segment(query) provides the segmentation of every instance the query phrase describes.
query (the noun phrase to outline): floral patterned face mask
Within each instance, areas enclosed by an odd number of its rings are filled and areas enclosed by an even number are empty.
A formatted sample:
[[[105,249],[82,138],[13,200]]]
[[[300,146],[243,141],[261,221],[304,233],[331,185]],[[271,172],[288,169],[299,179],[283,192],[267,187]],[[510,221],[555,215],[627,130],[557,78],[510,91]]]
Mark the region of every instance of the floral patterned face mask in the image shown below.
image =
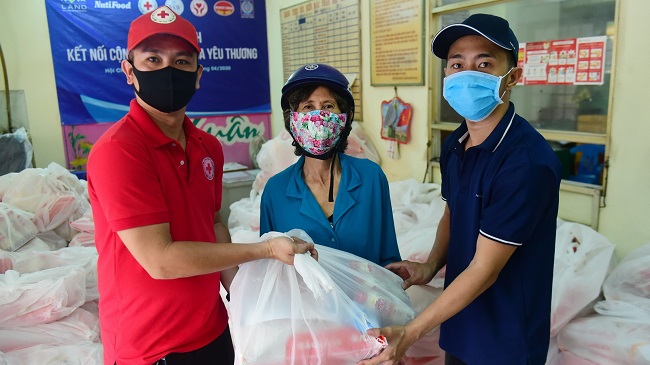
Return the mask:
[[[291,117],[291,131],[296,142],[306,151],[315,156],[323,155],[332,150],[337,144],[340,139],[341,133],[346,124],[346,114],[337,114],[324,110],[314,110],[306,113],[292,112]]]

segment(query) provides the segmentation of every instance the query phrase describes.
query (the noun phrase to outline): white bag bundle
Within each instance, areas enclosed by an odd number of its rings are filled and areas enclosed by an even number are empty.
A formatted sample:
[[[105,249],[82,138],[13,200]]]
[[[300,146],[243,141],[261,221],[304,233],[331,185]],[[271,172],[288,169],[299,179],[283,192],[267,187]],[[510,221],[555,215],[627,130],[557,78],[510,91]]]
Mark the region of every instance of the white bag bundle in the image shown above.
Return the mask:
[[[555,336],[561,328],[595,300],[600,294],[602,284],[610,268],[614,246],[608,239],[591,228],[582,224],[567,222],[561,222],[557,229],[554,266],[553,287],[551,306],[551,336]]]
[[[94,233],[84,232],[78,232],[72,239],[69,243],[70,248],[71,247],[95,247],[95,235]]]
[[[39,232],[37,227],[33,222],[34,215],[33,214],[6,203],[0,201],[0,250],[13,251],[18,249],[34,238]]]
[[[644,323],[636,319],[595,314],[591,316],[575,319],[562,328],[557,337],[558,347],[564,352],[568,352],[599,365],[645,365],[650,364],[650,323]]]
[[[402,287],[403,280],[396,274],[374,263],[347,252],[324,246],[316,245],[319,256],[318,262],[331,277],[333,281],[355,304],[359,306],[373,326],[380,327],[395,325],[404,325],[414,318],[415,314],[409,297]],[[295,234],[291,236],[301,237]]]
[[[26,326],[42,323],[47,323],[63,318],[86,301],[98,299],[96,264],[97,266],[97,253],[95,248],[79,247],[67,247],[54,251],[4,252],[0,251],[0,275],[0,296],[0,327],[9,327]]]
[[[287,265],[275,260],[259,260],[242,264],[231,286],[231,300],[229,305],[232,334],[237,364],[327,364],[352,363],[376,355],[386,345],[382,338],[373,338],[365,333],[370,328],[393,324],[404,324],[413,317],[408,297],[401,288],[401,279],[384,268],[350,254],[335,256],[333,249],[317,245],[319,261],[315,261],[307,254],[295,256],[295,266]],[[292,231],[287,234],[311,241],[304,232]],[[262,241],[278,235],[278,233],[267,233],[261,237]],[[340,270],[336,275],[330,270]],[[401,294],[399,299],[393,292]],[[349,261],[342,261],[344,255]]]
[[[263,144],[256,158],[257,163],[261,171],[257,175],[255,180],[252,185],[252,189],[257,193],[263,190],[266,183],[272,176],[285,169],[297,161],[299,157],[294,154],[295,148],[292,144],[293,140],[289,132],[284,129],[278,135]]]
[[[95,233],[95,227],[91,209],[88,209],[81,217],[70,222],[70,226],[80,232],[91,233]]]
[[[35,214],[34,222],[41,233],[55,228],[67,221],[72,214],[78,209],[79,203],[76,198],[76,192],[70,187],[63,182],[59,180],[46,169],[35,168],[31,168],[22,171],[14,177],[13,184],[4,194],[3,201],[24,210]]]
[[[53,231],[44,231],[46,232],[38,233],[33,239],[26,243],[26,244],[16,251],[20,252],[31,251],[53,251],[61,249],[67,246],[68,242],[63,238],[59,236]]]
[[[352,128],[348,138],[348,146],[345,153],[354,157],[368,159],[380,165],[380,157],[370,139],[359,122],[354,121],[352,124]]]
[[[444,212],[446,204],[441,197],[439,185],[430,183],[425,184],[417,182],[414,178],[390,183],[390,192],[396,233],[401,257],[406,260],[424,262],[428,257],[433,245],[433,238],[436,234],[438,224]]]
[[[228,218],[228,226],[232,235],[234,231],[241,229],[253,231],[258,233],[256,238],[259,239],[260,208],[261,200],[261,193],[250,197],[241,199],[235,202],[230,205],[230,214]]]
[[[59,365],[63,364],[70,365],[103,365],[103,351],[101,343],[87,342],[77,344],[59,345],[55,346],[47,345],[39,345],[3,354],[0,352],[0,365]]]
[[[6,328],[0,327],[0,351],[7,352],[14,351],[38,345],[66,345],[88,341],[99,342],[99,322],[97,317],[91,313],[81,308],[77,308],[69,315],[55,322],[40,324],[32,326]]]
[[[88,209],[83,215],[83,216],[77,219],[70,222],[70,227],[75,230],[79,232],[73,236],[69,243],[69,246],[95,247],[95,227],[91,209]]]
[[[645,317],[650,318],[650,243],[636,249],[629,253],[614,269],[608,276],[603,285],[603,294],[608,301],[619,301],[627,303],[638,308],[637,310],[645,313],[645,315],[640,314],[639,317]],[[626,309],[625,313],[629,315],[632,311]]]
[[[12,327],[29,326],[56,321],[68,315],[86,301],[86,272],[81,266],[70,265],[20,275],[19,271],[9,270],[0,275],[0,327]]]

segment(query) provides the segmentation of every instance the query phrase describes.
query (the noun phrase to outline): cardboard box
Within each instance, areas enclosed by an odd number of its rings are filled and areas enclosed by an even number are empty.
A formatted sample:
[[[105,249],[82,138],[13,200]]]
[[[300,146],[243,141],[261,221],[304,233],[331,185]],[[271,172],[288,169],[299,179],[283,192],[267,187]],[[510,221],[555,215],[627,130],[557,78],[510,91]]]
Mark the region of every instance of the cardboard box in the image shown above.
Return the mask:
[[[604,134],[606,133],[607,119],[607,115],[579,115],[577,118],[577,131],[582,132]]]

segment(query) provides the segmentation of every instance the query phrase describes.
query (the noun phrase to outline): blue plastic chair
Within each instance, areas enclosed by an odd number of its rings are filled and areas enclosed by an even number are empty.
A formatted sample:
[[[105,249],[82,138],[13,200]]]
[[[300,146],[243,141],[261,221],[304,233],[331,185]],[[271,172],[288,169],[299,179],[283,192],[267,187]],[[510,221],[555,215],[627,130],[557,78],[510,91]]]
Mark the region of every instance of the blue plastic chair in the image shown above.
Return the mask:
[[[593,144],[582,144],[571,149],[571,153],[574,157],[574,161],[578,158],[577,165],[576,174],[569,177],[569,180],[591,184],[600,185],[602,171],[604,164],[604,160],[605,146]]]

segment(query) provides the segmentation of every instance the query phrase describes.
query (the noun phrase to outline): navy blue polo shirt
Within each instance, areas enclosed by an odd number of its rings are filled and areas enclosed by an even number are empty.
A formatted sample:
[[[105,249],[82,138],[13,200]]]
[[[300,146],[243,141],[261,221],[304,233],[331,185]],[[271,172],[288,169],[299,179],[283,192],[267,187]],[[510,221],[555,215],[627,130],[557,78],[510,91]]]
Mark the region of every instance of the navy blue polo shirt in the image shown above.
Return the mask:
[[[442,324],[440,344],[443,349],[469,364],[545,364],[550,334],[550,308],[561,167],[558,159],[546,140],[524,119],[515,113],[513,103],[494,130],[483,143],[465,151],[464,147],[468,134],[466,121],[444,141],[441,160],[442,194],[450,209],[450,237],[447,262],[445,288],[466,268],[474,257],[478,234],[500,243],[517,247],[494,284],[460,312]]]

